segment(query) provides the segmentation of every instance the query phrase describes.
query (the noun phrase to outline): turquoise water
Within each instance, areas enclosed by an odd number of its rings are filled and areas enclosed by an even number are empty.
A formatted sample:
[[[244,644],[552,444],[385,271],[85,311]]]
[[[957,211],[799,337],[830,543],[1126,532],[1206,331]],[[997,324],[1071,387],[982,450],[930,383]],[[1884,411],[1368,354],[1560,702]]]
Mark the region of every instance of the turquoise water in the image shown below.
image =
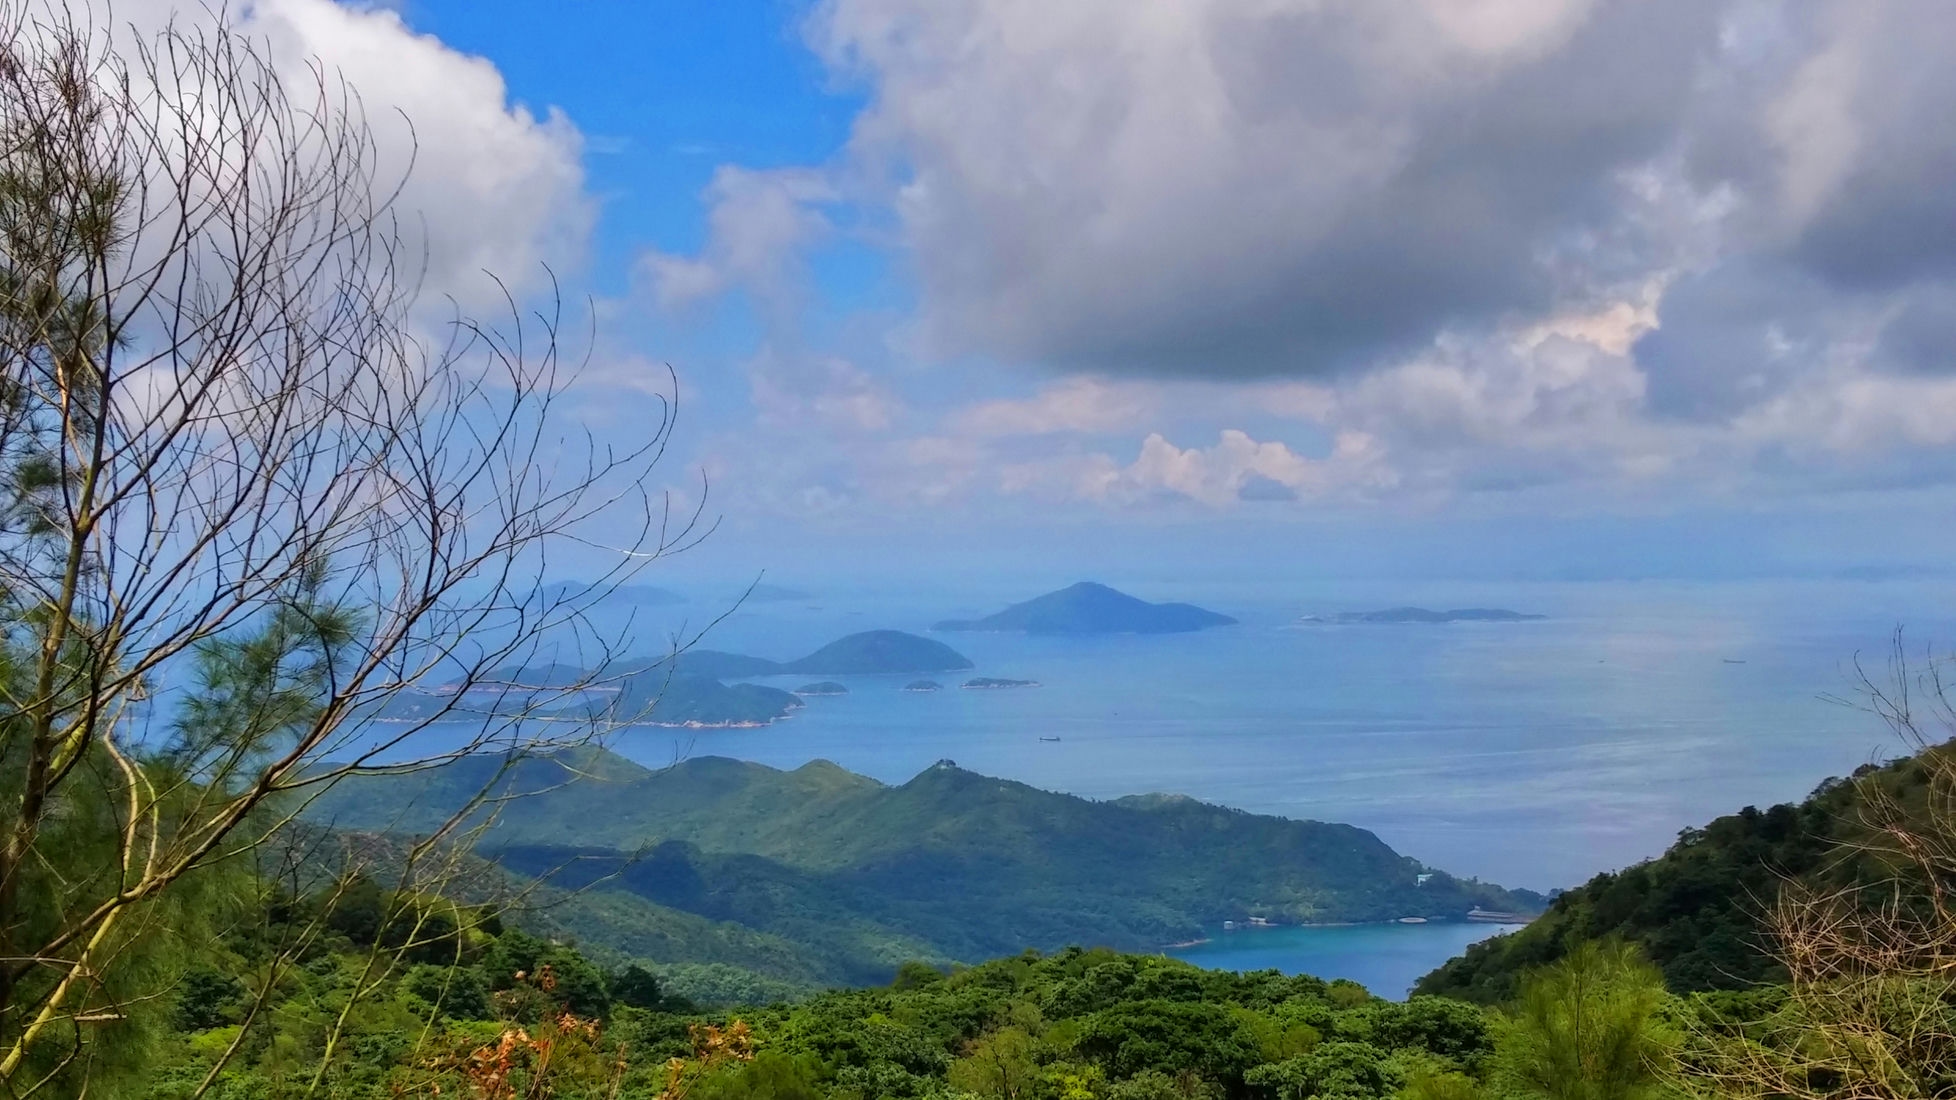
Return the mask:
[[[976,661],[973,672],[936,676],[953,689],[926,695],[899,690],[911,677],[839,677],[851,694],[811,700],[794,718],[760,730],[695,731],[647,728],[621,732],[612,747],[649,765],[691,755],[725,755],[787,768],[821,757],[887,782],[903,782],[942,757],[977,771],[1094,798],[1167,790],[1255,812],[1358,824],[1430,866],[1513,886],[1552,890],[1660,853],[1681,830],[1743,806],[1801,798],[1818,783],[1898,747],[1870,716],[1825,696],[1852,695],[1857,652],[1879,673],[1892,630],[1907,623],[1911,645],[1956,637],[1956,594],[1931,585],[1860,583],[1439,585],[1287,587],[1173,585],[1134,586],[1150,599],[1189,599],[1241,618],[1241,625],[1189,635],[1052,639],[967,633],[940,636]],[[828,591],[805,603],[747,606],[714,628],[705,645],[787,659],[850,631],[885,627],[922,631],[939,618],[977,616],[1034,593],[946,585],[940,592]],[[1387,991],[1459,950],[1459,938],[1484,928],[1428,927],[1247,932],[1188,954],[1205,965],[1262,966],[1357,977]],[[1299,625],[1301,614],[1399,605],[1508,607],[1552,616],[1544,622],[1425,625]],[[970,674],[1039,680],[1040,688],[986,692],[954,690]],[[684,624],[648,621],[640,610],[640,637],[658,638]],[[697,625],[716,608],[678,608]],[[792,689],[809,676],[773,680]]]
[[[1404,996],[1416,980],[1473,943],[1510,930],[1502,926],[1474,924],[1369,924],[1331,927],[1285,927],[1213,932],[1209,942],[1168,952],[1202,967],[1248,971],[1274,968],[1290,974],[1308,974],[1328,979],[1344,978],[1358,982],[1376,994],[1397,999]]]

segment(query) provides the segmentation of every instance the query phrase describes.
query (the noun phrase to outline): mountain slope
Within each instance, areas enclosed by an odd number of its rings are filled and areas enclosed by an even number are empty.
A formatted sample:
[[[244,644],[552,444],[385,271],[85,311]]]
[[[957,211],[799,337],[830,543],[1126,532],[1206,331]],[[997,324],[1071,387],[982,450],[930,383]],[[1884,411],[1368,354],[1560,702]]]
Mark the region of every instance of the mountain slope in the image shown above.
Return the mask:
[[[371,778],[345,784],[315,806],[315,815],[341,829],[426,831],[486,782],[510,796],[477,847],[481,854],[520,874],[549,876],[556,885],[590,888],[587,898],[613,892],[802,945],[830,973],[855,979],[907,956],[962,961],[1078,941],[1140,950],[1195,936],[1222,920],[1259,916],[1282,922],[1392,919],[1406,915],[1459,920],[1471,907],[1528,908],[1530,898],[1436,872],[1421,886],[1426,868],[1355,827],[1252,815],[1185,799],[1090,801],[978,775],[942,761],[901,786],[886,786],[823,762],[785,771],[718,758],[698,758],[654,772],[594,750],[573,756],[506,762],[470,758],[422,775]],[[600,945],[608,939],[598,928],[581,934]]]
[[[807,656],[781,666],[784,672],[818,675],[905,674],[966,670],[975,666],[968,658],[940,642],[899,631],[877,630],[850,635],[824,646]]]
[[[852,634],[836,640],[799,659],[783,662],[749,655],[702,649],[688,649],[676,654],[620,662],[607,669],[607,676],[627,678],[673,674],[725,680],[798,673],[815,675],[908,674],[931,672],[960,671],[974,667],[968,658],[940,642],[901,631],[875,630]]]
[[[623,678],[611,710],[612,720],[627,723],[673,726],[728,727],[765,725],[780,719],[803,705],[798,696],[780,689],[748,683],[722,684],[717,680],[695,675],[665,675],[661,669]]]
[[[934,628],[943,631],[1020,632],[1045,635],[1130,633],[1145,634],[1187,632],[1236,623],[1236,619],[1184,603],[1150,603],[1095,582],[1082,582],[1011,606],[997,613],[977,620],[951,620],[937,623]]]
[[[1421,980],[1416,991],[1490,1002],[1512,997],[1523,969],[1560,959],[1579,943],[1613,935],[1640,944],[1676,992],[1741,988],[1785,978],[1765,950],[1760,919],[1788,878],[1838,886],[1886,875],[1863,860],[1842,858],[1839,845],[1856,831],[1863,783],[1878,783],[1905,802],[1922,784],[1921,762],[1907,758],[1882,768],[1862,767],[1852,780],[1828,780],[1804,801],[1760,810],[1751,806],[1684,833],[1664,855],[1615,873],[1604,873],[1556,898],[1543,916],[1521,930],[1480,943]]]

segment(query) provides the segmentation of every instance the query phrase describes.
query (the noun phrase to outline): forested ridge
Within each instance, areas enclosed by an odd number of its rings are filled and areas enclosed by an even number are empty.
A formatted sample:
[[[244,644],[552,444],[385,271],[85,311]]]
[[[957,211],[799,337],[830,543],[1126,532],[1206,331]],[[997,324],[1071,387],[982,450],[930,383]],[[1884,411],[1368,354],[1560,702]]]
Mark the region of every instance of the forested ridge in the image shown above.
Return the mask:
[[[665,938],[686,917],[786,948],[757,955],[747,969],[772,982],[856,984],[878,980],[900,962],[971,963],[1032,947],[1050,951],[1077,942],[1139,951],[1200,937],[1223,921],[1260,917],[1280,922],[1463,918],[1472,908],[1531,910],[1542,899],[1433,871],[1355,827],[1254,815],[1178,797],[1142,797],[1096,802],[982,776],[945,761],[891,787],[819,761],[788,772],[711,756],[650,770],[595,748],[506,764],[486,755],[405,777],[357,777],[313,805],[310,819],[336,828],[414,835],[447,820],[486,784],[500,796],[473,849],[513,874],[577,892],[560,913],[589,945],[672,962],[726,961],[723,954],[700,955],[698,940]]]
[[[1825,889],[1877,883],[1892,873],[1886,862],[1843,848],[1868,838],[1867,804],[1873,791],[1918,815],[1927,797],[1932,774],[1923,757],[1911,756],[1882,766],[1864,765],[1851,779],[1827,779],[1807,799],[1763,809],[1749,807],[1684,832],[1665,854],[1617,872],[1604,873],[1556,897],[1543,915],[1521,930],[1476,945],[1420,981],[1418,991],[1495,1003],[1512,997],[1526,969],[1559,960],[1576,944],[1613,936],[1637,944],[1663,972],[1668,985],[1677,992],[1747,988],[1785,980],[1785,970],[1773,956],[1764,923],[1789,878]],[[1929,750],[1947,758],[1949,748]]]

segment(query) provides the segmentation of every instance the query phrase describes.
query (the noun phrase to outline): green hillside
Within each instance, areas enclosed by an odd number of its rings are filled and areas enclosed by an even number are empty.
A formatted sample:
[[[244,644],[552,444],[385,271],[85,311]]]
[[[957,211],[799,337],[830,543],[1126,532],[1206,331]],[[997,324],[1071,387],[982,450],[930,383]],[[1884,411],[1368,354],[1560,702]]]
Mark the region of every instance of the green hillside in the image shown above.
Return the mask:
[[[1169,959],[1072,948],[1048,955],[1029,952],[949,973],[914,962],[880,976],[873,988],[837,990],[784,1004],[758,984],[736,1013],[703,1011],[684,996],[689,970],[648,971],[513,927],[492,914],[463,914],[462,927],[442,940],[394,955],[378,892],[371,903],[317,914],[289,904],[233,935],[182,982],[138,1094],[159,1100],[193,1096],[208,1076],[220,1097],[330,1096],[351,1099],[436,1096],[859,1100],[875,1097],[1031,1097],[1151,1100],[1313,1096],[1353,1098],[1394,1096],[1408,1083],[1435,1079],[1457,1090],[1492,1074],[1499,1048],[1494,1019],[1476,1006],[1427,998],[1399,1004],[1377,1000],[1350,982],[1203,970]],[[252,994],[267,963],[261,945],[294,927],[294,920],[318,919],[320,929],[255,1013]],[[346,988],[358,983],[365,992],[346,1014],[342,1042],[328,1043]],[[249,1019],[256,1028],[233,1056],[224,1057]],[[735,1045],[715,1048],[714,1037],[736,1037]]]
[[[1684,833],[1664,855],[1615,873],[1606,873],[1556,898],[1542,917],[1519,931],[1477,944],[1419,982],[1418,991],[1492,1002],[1511,998],[1525,969],[1563,958],[1574,945],[1615,935],[1640,945],[1676,992],[1744,988],[1785,977],[1763,951],[1759,920],[1788,877],[1837,884],[1867,880],[1871,872],[1863,863],[1841,857],[1839,845],[1858,825],[1863,783],[1878,783],[1906,802],[1923,784],[1923,766],[1912,757],[1881,768],[1863,767],[1852,780],[1830,779],[1799,804],[1781,804],[1762,811],[1751,806]]]
[[[830,981],[861,982],[908,957],[961,962],[1077,941],[1140,951],[1198,935],[1224,920],[1260,916],[1279,922],[1460,918],[1474,906],[1528,909],[1531,897],[1437,873],[1419,884],[1427,869],[1357,827],[1252,815],[1187,799],[1086,800],[978,775],[943,761],[902,785],[887,786],[821,761],[788,772],[710,756],[656,771],[636,767],[608,752],[517,761],[470,757],[429,774],[350,781],[314,807],[314,816],[340,829],[427,831],[464,797],[490,783],[511,796],[477,849],[513,872],[580,889],[575,905],[618,895],[793,942],[809,970]],[[623,948],[624,932],[594,921],[578,932],[586,943]],[[695,961],[691,956],[630,951],[664,963]]]

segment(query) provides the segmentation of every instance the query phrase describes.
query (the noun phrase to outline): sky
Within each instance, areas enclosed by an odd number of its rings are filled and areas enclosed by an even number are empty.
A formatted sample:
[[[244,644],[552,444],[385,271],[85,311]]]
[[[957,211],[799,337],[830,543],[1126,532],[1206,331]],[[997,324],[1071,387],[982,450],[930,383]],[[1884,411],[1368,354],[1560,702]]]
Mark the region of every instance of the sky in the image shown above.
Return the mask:
[[[670,568],[705,575],[767,570],[774,579],[1050,570],[1058,581],[1095,573],[1536,578],[1803,576],[1942,568],[1956,510],[1956,241],[1956,9],[1942,0],[923,0],[728,0],[723,3],[254,0],[231,15],[292,63],[315,56],[359,86],[385,142],[419,145],[404,203],[422,212],[434,291],[479,304],[486,269],[533,297],[557,285],[596,316],[576,408],[592,433],[625,441],[654,423],[675,372],[680,415],[660,487],[720,520],[713,538]]]

